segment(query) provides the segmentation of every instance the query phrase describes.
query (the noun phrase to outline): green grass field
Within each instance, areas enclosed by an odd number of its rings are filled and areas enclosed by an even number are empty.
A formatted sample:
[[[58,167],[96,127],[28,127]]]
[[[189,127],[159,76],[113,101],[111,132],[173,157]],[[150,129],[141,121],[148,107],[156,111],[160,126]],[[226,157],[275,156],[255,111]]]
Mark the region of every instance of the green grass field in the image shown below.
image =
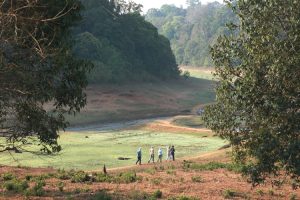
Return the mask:
[[[193,134],[189,134],[189,132],[178,134],[179,133],[158,132],[143,130],[136,130],[127,130],[107,132],[88,131],[74,132],[68,132],[61,134],[59,141],[63,148],[63,151],[58,154],[60,155],[46,156],[39,156],[29,153],[13,154],[13,158],[9,153],[2,153],[0,159],[0,164],[17,166],[16,165],[36,167],[49,167],[71,169],[94,170],[102,168],[104,164],[109,168],[131,165],[135,163],[136,159],[135,151],[138,147],[142,147],[143,151],[143,157],[142,161],[145,162],[148,158],[148,150],[152,144],[157,151],[159,147],[163,147],[164,153],[166,145],[174,145],[176,149],[176,157],[191,156],[201,153],[215,150],[224,145],[224,141],[216,137],[206,137],[207,133]],[[118,160],[118,157],[122,157],[131,158],[128,160]]]
[[[181,67],[180,67],[182,71],[187,71],[189,72],[191,77],[202,79],[211,80],[215,80],[215,76],[214,78],[213,73],[214,68],[195,67],[183,66]]]

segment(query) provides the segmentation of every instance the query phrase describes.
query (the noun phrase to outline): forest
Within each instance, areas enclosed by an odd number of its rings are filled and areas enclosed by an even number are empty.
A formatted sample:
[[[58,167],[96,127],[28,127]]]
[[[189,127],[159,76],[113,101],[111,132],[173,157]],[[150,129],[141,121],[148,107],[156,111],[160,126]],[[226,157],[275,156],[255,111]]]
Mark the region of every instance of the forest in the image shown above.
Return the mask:
[[[206,4],[202,4],[197,0],[189,0],[187,8],[180,8],[173,5],[164,5],[159,9],[149,9],[145,16],[146,20],[150,22],[158,28],[159,33],[165,36],[170,40],[172,49],[175,55],[177,63],[180,65],[197,66],[213,66],[212,60],[210,54],[210,47],[215,44],[219,36],[228,34],[228,29],[226,28],[226,24],[237,20],[235,15],[230,8],[223,4],[216,2]]]
[[[74,28],[73,32],[75,39],[74,53],[81,59],[86,59],[92,62],[94,67],[88,77],[89,83],[115,83],[156,80],[157,79],[163,79],[176,78],[179,74],[176,62],[170,46],[169,40],[165,37],[158,34],[157,29],[149,22],[147,22],[141,14],[141,5],[132,2],[101,0],[86,0],[82,2],[84,9],[82,12],[82,21]]]

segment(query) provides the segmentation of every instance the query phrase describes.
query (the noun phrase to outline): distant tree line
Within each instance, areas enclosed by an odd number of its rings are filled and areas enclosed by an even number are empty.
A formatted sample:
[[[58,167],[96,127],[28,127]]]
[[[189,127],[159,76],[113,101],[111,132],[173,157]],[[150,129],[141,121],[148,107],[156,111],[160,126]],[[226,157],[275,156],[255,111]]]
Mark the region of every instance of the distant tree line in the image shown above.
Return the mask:
[[[146,20],[150,22],[158,28],[160,34],[162,34],[170,40],[172,49],[175,55],[177,63],[181,65],[204,66],[213,66],[210,54],[210,46],[212,46],[220,35],[229,33],[227,28],[226,30],[226,24],[231,21],[235,21],[236,18],[231,9],[224,5],[217,2],[206,4],[208,5],[202,5],[198,0],[188,0],[187,3],[188,7],[186,9],[177,7],[173,5],[164,5],[159,9],[150,9],[145,16]]]
[[[158,34],[157,28],[150,23],[145,21],[144,17],[140,15],[141,9],[141,5],[131,2],[126,2],[122,0],[86,0],[82,2],[85,9],[82,13],[83,19],[74,30],[76,40],[74,50],[75,54],[80,58],[86,59],[90,61],[94,64],[94,68],[88,76],[89,83],[119,83],[123,82],[171,78],[177,77],[179,73],[175,58],[170,47],[170,41],[165,37]]]

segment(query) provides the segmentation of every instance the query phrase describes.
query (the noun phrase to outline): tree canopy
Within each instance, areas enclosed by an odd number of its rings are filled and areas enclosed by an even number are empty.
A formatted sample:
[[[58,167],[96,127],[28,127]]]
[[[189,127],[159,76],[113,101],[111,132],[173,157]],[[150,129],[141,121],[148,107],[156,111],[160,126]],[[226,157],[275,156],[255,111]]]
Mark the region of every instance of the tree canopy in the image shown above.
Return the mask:
[[[295,187],[299,184],[300,168],[300,62],[300,2],[292,0],[276,0],[262,1],[258,0],[248,1],[241,0],[228,3],[239,17],[239,23],[230,25],[232,31],[230,35],[220,37],[212,49],[212,57],[216,66],[216,76],[220,79],[216,89],[217,95],[217,100],[216,104],[206,107],[204,118],[208,127],[221,136],[229,140],[233,148],[235,160],[245,165],[245,173],[249,174],[253,183],[260,183],[267,177],[271,175],[277,176],[283,171],[294,179],[293,183]]]
[[[92,83],[120,83],[128,81],[142,81],[156,79],[174,78],[179,75],[179,71],[177,67],[176,61],[171,49],[169,41],[163,36],[158,34],[157,29],[150,23],[145,21],[144,17],[140,15],[141,9],[141,5],[131,2],[127,2],[119,0],[86,0],[82,2],[86,9],[82,12],[83,18],[82,22],[74,29],[74,34],[77,42],[74,48],[75,53],[81,58],[91,59],[95,66],[93,70],[89,75],[89,81]]]
[[[42,151],[49,153],[59,151],[61,147],[57,144],[58,130],[66,127],[67,123],[64,117],[64,113],[73,113],[77,112],[85,105],[86,99],[85,95],[82,90],[87,84],[85,73],[91,66],[87,63],[74,57],[72,53],[72,38],[70,33],[70,29],[80,18],[81,3],[76,0],[70,0],[66,1],[56,0],[50,1],[46,0],[32,1],[13,1],[3,0],[0,6],[0,121],[0,151],[11,150],[19,150],[28,144],[32,143],[40,145]],[[47,103],[47,109],[44,107]]]
[[[224,5],[217,2],[206,4],[208,5],[203,5],[197,0],[187,0],[188,8],[179,8],[173,5],[164,5],[159,9],[150,9],[147,13],[145,18],[159,29],[159,33],[165,36],[170,40],[172,49],[176,58],[177,63],[182,65],[203,66],[211,66],[213,65],[209,51],[209,46],[214,44],[219,35],[226,34],[225,24],[236,19],[236,17],[230,9]]]

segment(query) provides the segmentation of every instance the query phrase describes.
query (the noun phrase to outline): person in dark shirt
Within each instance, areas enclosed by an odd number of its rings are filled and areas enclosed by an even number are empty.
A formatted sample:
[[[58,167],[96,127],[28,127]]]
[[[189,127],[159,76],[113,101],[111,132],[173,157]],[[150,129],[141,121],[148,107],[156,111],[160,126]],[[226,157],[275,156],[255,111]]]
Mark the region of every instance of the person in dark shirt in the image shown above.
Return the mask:
[[[172,146],[170,150],[170,153],[173,160],[174,162],[175,160],[175,149],[173,145]]]
[[[138,162],[140,166],[141,165],[141,161],[142,157],[141,147],[139,147],[139,149],[137,151],[137,158],[136,165]]]

